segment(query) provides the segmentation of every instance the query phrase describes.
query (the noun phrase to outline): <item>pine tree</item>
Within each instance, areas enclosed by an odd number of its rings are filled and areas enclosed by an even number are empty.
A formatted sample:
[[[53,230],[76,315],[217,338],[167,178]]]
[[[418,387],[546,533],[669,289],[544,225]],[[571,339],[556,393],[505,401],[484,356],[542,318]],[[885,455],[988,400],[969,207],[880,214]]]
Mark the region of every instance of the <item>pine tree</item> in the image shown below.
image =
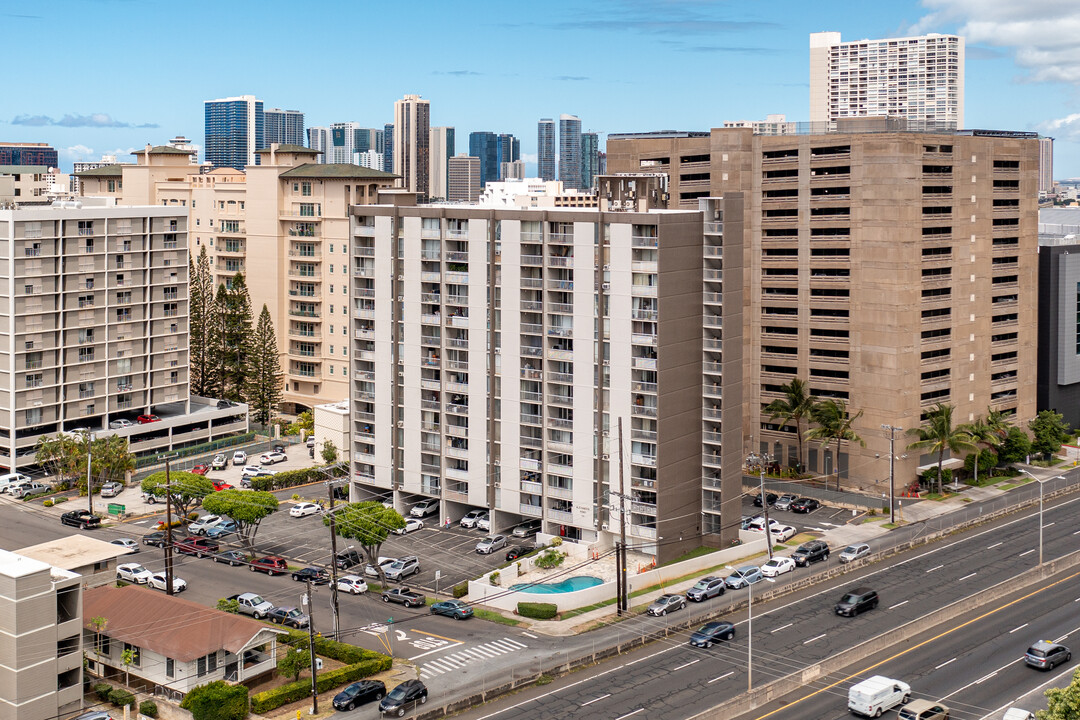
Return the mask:
[[[191,390],[195,395],[208,396],[208,372],[210,352],[210,336],[209,332],[214,315],[213,308],[213,292],[211,284],[209,295],[206,291],[206,280],[203,263],[205,258],[208,271],[208,257],[204,245],[197,263],[189,254],[189,288],[190,326],[189,330],[190,346],[189,355],[191,371]]]
[[[221,340],[222,346],[220,354],[221,380],[220,395],[225,398],[237,401],[243,401],[247,387],[246,379],[250,373],[250,363],[252,344],[252,330],[253,318],[250,298],[243,275],[239,273],[232,278],[229,288],[220,287],[218,291],[218,307],[221,314]]]
[[[252,420],[257,423],[267,424],[278,407],[282,398],[282,375],[275,331],[268,308],[264,303],[252,341],[250,372],[247,378],[247,386],[246,399],[250,406]]]

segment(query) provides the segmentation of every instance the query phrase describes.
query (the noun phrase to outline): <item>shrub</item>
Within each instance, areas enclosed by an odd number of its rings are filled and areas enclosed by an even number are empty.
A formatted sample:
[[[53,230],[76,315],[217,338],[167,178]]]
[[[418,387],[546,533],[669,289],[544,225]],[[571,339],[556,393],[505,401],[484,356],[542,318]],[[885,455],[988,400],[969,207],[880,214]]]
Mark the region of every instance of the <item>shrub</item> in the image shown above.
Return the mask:
[[[489,580],[492,585],[497,586],[500,584],[500,579],[501,575],[499,571],[493,571],[489,576]]]
[[[550,619],[556,616],[558,612],[558,606],[552,603],[519,602],[517,606],[517,611],[519,615],[534,619]]]
[[[183,699],[179,707],[191,711],[194,720],[242,720],[248,715],[248,689],[242,685],[232,686],[224,681],[220,680],[193,688]]]
[[[187,519],[192,522],[198,519],[200,515],[196,512],[192,512],[188,514]]]
[[[59,504],[64,502],[68,502],[69,498],[62,496],[53,499],[53,504]]]
[[[158,718],[158,708],[155,702],[151,700],[145,700],[140,703],[139,708],[139,713],[147,717],[154,718]]]
[[[113,689],[113,687],[107,683],[101,682],[95,684],[93,687],[95,693],[102,702],[108,702],[109,696]]]
[[[52,499],[46,499],[43,503],[44,508],[45,507],[52,507],[54,503]]]
[[[217,610],[234,614],[239,614],[239,604],[237,599],[222,598],[217,601]]]
[[[563,542],[561,538],[562,537],[553,537],[550,544],[551,546],[556,547],[560,546]]]
[[[541,569],[550,569],[561,565],[565,559],[566,555],[554,549],[548,549],[535,559],[534,564]]]
[[[134,705],[135,701],[135,696],[131,693],[121,688],[114,688],[109,694],[108,699],[110,702],[119,707],[124,707]]]
[[[453,587],[453,598],[460,598],[466,596],[468,593],[468,582],[463,582],[454,586]]]
[[[299,500],[300,497],[298,493],[293,493],[291,497],[291,499],[295,501],[298,500]]]
[[[351,646],[347,646],[351,651],[371,656],[359,662],[334,670],[318,674],[316,683],[318,691],[322,693],[337,687],[389,669],[392,665],[392,658],[376,653]],[[258,714],[262,714],[287,704],[310,696],[311,688],[310,678],[288,684],[251,696],[251,712]],[[345,644],[328,641],[336,646]]]

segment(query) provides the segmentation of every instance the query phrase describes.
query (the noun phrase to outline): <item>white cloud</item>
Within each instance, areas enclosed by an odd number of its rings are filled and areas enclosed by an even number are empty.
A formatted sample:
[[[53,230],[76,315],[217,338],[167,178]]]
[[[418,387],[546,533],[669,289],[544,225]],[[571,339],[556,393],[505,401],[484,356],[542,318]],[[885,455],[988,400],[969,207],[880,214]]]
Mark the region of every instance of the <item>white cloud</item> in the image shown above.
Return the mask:
[[[58,155],[66,159],[80,161],[90,159],[94,153],[94,149],[81,144],[58,149]]]
[[[527,153],[523,153],[519,156],[521,160],[526,163],[534,163],[538,162],[538,155],[534,153],[533,154]]]
[[[1080,140],[1080,113],[1074,113],[1065,117],[1057,119],[1046,121],[1038,125],[1038,129],[1045,134],[1054,136],[1059,139],[1074,141]]]

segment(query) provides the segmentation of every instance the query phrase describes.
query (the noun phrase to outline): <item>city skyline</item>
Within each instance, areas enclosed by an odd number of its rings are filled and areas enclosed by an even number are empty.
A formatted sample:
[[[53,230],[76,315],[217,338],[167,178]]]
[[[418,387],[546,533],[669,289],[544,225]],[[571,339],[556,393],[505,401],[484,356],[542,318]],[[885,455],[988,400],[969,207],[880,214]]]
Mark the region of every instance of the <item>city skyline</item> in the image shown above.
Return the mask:
[[[371,78],[361,100],[300,69],[255,61],[244,43],[224,46],[195,34],[183,83],[154,90],[161,77],[145,62],[119,64],[107,84],[55,79],[48,86],[22,75],[10,82],[8,112],[0,117],[0,141],[50,143],[60,152],[60,168],[109,153],[129,162],[128,151],[184,133],[203,151],[202,110],[205,99],[252,94],[270,106],[304,111],[309,127],[348,121],[375,128],[392,121],[394,100],[416,93],[432,103],[431,125],[455,125],[460,136],[494,127],[523,139],[522,156],[531,175],[536,170],[536,121],[569,113],[582,118],[582,132],[599,132],[602,146],[608,133],[668,129],[705,131],[728,120],[755,120],[777,112],[795,121],[809,120],[809,34],[821,31],[839,31],[845,40],[895,37],[932,32],[962,34],[967,44],[966,127],[1037,131],[1056,138],[1055,168],[1059,179],[1080,175],[1080,76],[1067,60],[1078,41],[1066,34],[1080,11],[1056,6],[1025,8],[1004,1],[912,0],[873,7],[851,2],[810,5],[784,1],[764,7],[673,0],[664,4],[663,14],[637,0],[611,0],[580,8],[565,2],[552,3],[543,19],[512,5],[487,14],[475,5],[451,7],[424,2],[405,10],[386,5],[381,23],[409,22],[417,41],[409,59]],[[119,28],[168,21],[167,9],[149,3],[89,4],[62,2],[3,14],[14,51],[32,52],[35,38],[48,31],[56,61],[62,66],[79,62],[86,37],[113,37]],[[193,1],[190,16],[213,12],[217,24],[242,23],[254,38],[275,12],[248,13],[248,1],[223,6]],[[627,73],[629,65],[599,60],[647,44],[652,62]],[[150,58],[158,46],[144,34],[128,32],[117,47]],[[490,41],[462,50],[456,30],[486,30]],[[345,45],[325,44],[320,51],[332,63],[349,63]],[[524,42],[551,50],[542,64],[519,50]],[[390,34],[372,40],[372,49],[390,49]],[[712,93],[700,94],[700,76],[708,75]],[[482,102],[498,86],[500,103]],[[224,75],[217,71],[230,61],[234,70]],[[701,72],[673,71],[697,65]]]

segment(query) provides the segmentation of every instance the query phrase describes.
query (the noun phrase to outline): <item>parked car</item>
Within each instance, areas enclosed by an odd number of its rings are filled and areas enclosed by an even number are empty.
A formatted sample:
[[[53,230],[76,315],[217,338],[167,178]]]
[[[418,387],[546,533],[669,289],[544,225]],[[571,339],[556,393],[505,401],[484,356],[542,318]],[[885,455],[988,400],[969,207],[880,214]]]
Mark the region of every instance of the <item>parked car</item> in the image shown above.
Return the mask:
[[[486,532],[490,532],[490,514],[486,512],[478,518],[476,525],[477,529]]]
[[[195,475],[204,476],[209,472],[210,468],[208,464],[203,463],[195,465],[190,472]]]
[[[243,451],[235,451],[232,458],[232,464],[235,466],[240,466],[244,465],[247,461],[247,453]]]
[[[285,453],[285,445],[279,443],[272,446],[271,451],[277,453]]]
[[[282,452],[269,452],[260,456],[259,462],[263,465],[270,465],[282,462],[287,461],[287,456]]]
[[[1041,640],[1030,647],[1025,654],[1025,663],[1030,666],[1042,669],[1050,670],[1057,665],[1071,660],[1071,651],[1065,646],[1057,643]]]
[[[10,473],[0,476],[0,493],[8,492],[11,489],[20,484],[33,481],[31,477],[23,474],[15,472],[16,473]]]
[[[116,576],[117,580],[123,580],[131,583],[142,584],[147,584],[152,574],[151,572],[138,563],[126,563],[117,565],[116,572]]]
[[[425,528],[422,520],[410,517],[405,519],[405,523],[402,528],[398,528],[393,530],[394,533],[400,535],[404,535],[417,530]]]
[[[393,714],[399,716],[403,716],[407,710],[417,705],[427,703],[428,693],[426,686],[419,680],[411,679],[403,682],[390,691],[380,702],[379,709],[381,714]]]
[[[290,575],[294,581],[309,581],[315,585],[321,585],[328,584],[331,579],[330,574],[324,569],[316,567],[306,567],[294,572]]]
[[[739,589],[763,580],[763,575],[760,569],[756,566],[744,566],[734,570],[725,580],[727,587],[734,589]]]
[[[810,513],[816,510],[820,507],[820,503],[816,499],[810,498],[799,498],[791,503],[790,510],[795,513]]]
[[[219,454],[214,457],[211,463],[211,470],[221,470],[226,468],[228,464],[228,460],[224,454]]]
[[[238,604],[238,612],[250,615],[256,619],[264,619],[274,607],[273,604],[265,600],[255,593],[244,593],[242,594],[228,596],[227,600],[236,600]]]
[[[239,550],[229,550],[212,555],[215,562],[223,562],[227,563],[231,566],[235,566],[248,563],[249,558],[246,554]]]
[[[748,530],[751,524],[758,520],[764,518],[760,514],[755,516],[742,516],[741,523],[741,530]]]
[[[242,468],[241,473],[241,477],[248,477],[259,476],[268,471],[258,465],[247,465]]]
[[[802,567],[807,566],[814,562],[827,560],[830,552],[827,544],[821,540],[812,540],[801,545],[793,552],[792,557],[798,567]]]
[[[785,542],[795,536],[797,532],[795,527],[788,525],[779,525],[777,526],[771,526],[770,536],[773,542]]]
[[[509,549],[505,556],[506,561],[516,560],[532,551],[534,549],[518,546]]]
[[[109,713],[102,711],[88,711],[72,719],[73,720],[116,720]]]
[[[61,521],[63,525],[77,527],[81,530],[92,528],[100,527],[101,523],[101,518],[95,515],[91,515],[88,510],[75,510],[63,513],[61,516]]]
[[[388,580],[400,581],[411,575],[419,573],[420,569],[419,559],[415,556],[408,556],[395,561],[384,568],[384,574]]]
[[[335,565],[340,569],[347,569],[362,563],[362,556],[356,550],[349,548],[338,552],[335,558]]]
[[[224,409],[237,406],[238,404],[237,402],[225,399],[220,399],[216,405],[217,409]]]
[[[362,578],[356,575],[347,575],[337,579],[337,590],[348,592],[355,595],[368,591],[368,585]]]
[[[763,577],[776,577],[781,574],[792,572],[795,568],[795,562],[789,557],[776,556],[762,565],[761,569]]]
[[[209,514],[200,517],[188,525],[188,532],[193,535],[203,535],[208,529],[224,522],[229,519],[225,516]]]
[[[206,537],[188,536],[173,545],[178,552],[185,554],[194,555],[200,558],[210,556],[218,552],[220,547],[217,541]]]
[[[723,579],[715,576],[708,576],[701,579],[692,587],[686,592],[687,599],[697,602],[702,602],[710,598],[719,596],[724,594],[725,590],[725,583]]]
[[[265,556],[251,562],[249,567],[252,572],[258,571],[265,572],[271,576],[283,574],[288,571],[288,565],[285,559],[278,556]]]
[[[686,607],[686,599],[682,595],[668,594],[663,594],[647,607],[646,614],[653,616],[663,616],[670,612],[682,609]]]
[[[124,419],[118,419],[110,422],[108,427],[111,429],[123,429],[135,426],[130,420]]]
[[[419,518],[423,518],[438,512],[439,508],[439,499],[430,498],[421,501],[413,506],[410,511],[411,516]]]
[[[50,490],[49,486],[33,480],[32,482],[20,484],[9,491],[12,497],[21,498],[46,492]]]
[[[950,712],[948,707],[939,702],[934,702],[923,699],[916,699],[908,703],[901,708],[898,714],[898,720],[949,720]]]
[[[262,469],[261,471],[253,474],[244,475],[241,477],[240,484],[241,488],[246,488],[250,489],[252,486],[252,481],[258,478],[272,477],[276,475],[276,471]]]
[[[486,537],[479,541],[475,547],[475,551],[480,554],[489,554],[506,546],[506,538],[502,535],[492,535]]]
[[[460,527],[472,529],[476,527],[479,519],[482,515],[486,514],[486,510],[474,509],[464,515],[459,522]]]
[[[310,502],[301,502],[293,505],[289,512],[289,516],[297,518],[320,513],[322,509],[320,505]]]
[[[228,483],[223,481],[213,480],[212,482],[214,491],[219,492],[224,490],[233,489],[234,486]]]
[[[542,522],[538,519],[532,519],[524,522],[513,528],[511,533],[514,538],[526,538],[537,534],[540,530],[542,526]]]
[[[124,486],[122,483],[114,481],[110,481],[103,484],[101,488],[100,494],[102,498],[110,498],[115,497],[123,490]]]
[[[385,557],[380,556],[377,560],[378,562],[378,566],[382,568],[385,574],[385,569],[398,560],[397,558]],[[378,577],[378,570],[370,563],[365,563],[364,572],[364,576]]]
[[[405,587],[386,590],[382,594],[382,600],[386,603],[395,603],[402,604],[407,608],[424,606],[426,599],[424,595],[413,591]]]
[[[778,499],[778,495],[770,492],[765,492],[765,499],[770,507],[773,506]],[[754,499],[753,504],[756,507],[763,507],[762,494],[757,494]]]
[[[381,681],[373,680],[363,680],[347,686],[333,698],[332,704],[335,709],[341,711],[350,711],[360,705],[373,700],[381,700],[386,694],[385,684]]]
[[[160,419],[157,415],[153,414],[138,415],[136,422],[139,424],[146,424],[160,421]]]
[[[154,531],[142,537],[141,541],[144,545],[160,547],[164,546],[166,539],[166,535],[165,531]]]
[[[697,647],[708,648],[720,640],[730,640],[734,638],[735,633],[735,629],[732,623],[724,621],[708,622],[691,635],[689,641],[690,645]]]
[[[208,538],[217,539],[239,532],[239,523],[233,520],[226,518],[221,522],[205,530],[203,535]]]
[[[312,436],[307,439],[305,444],[307,448],[313,449],[315,446],[315,441],[314,436]]]
[[[875,608],[879,602],[878,594],[873,590],[867,587],[858,587],[847,591],[837,603],[834,611],[839,615],[853,617],[861,612]]]
[[[870,555],[870,546],[865,543],[859,543],[850,545],[840,552],[839,556],[839,560],[844,563],[853,561],[866,556]]]
[[[131,553],[138,553],[140,550],[140,546],[134,539],[128,538],[119,538],[110,541],[110,543],[127,549]]]
[[[156,589],[166,591],[166,579],[164,573],[156,573],[151,576],[147,586]],[[173,584],[173,592],[178,593],[187,589],[187,585],[186,581],[179,577],[174,575],[172,580]]]
[[[309,616],[296,607],[275,607],[267,616],[270,621],[281,625],[298,629],[308,627],[310,620]]]
[[[473,609],[463,601],[455,599],[435,603],[430,606],[430,614],[439,614],[459,620],[464,620],[473,616]]]
[[[797,499],[797,496],[789,493],[779,496],[773,506],[775,510],[786,511],[790,509],[790,504]]]

